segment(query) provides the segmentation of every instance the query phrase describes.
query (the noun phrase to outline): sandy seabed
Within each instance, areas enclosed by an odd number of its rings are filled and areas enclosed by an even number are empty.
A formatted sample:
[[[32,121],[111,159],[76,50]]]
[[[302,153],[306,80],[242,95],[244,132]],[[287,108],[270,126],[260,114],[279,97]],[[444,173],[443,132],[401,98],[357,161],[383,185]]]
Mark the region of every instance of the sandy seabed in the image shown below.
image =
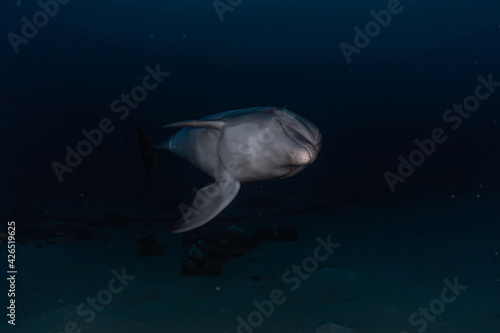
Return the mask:
[[[185,254],[180,235],[169,233],[166,223],[154,222],[147,230],[166,246],[166,255],[139,257],[137,238],[144,230],[144,226],[132,223],[122,228],[97,227],[91,240],[54,239],[54,244],[38,247],[33,244],[16,245],[18,270],[16,300],[17,308],[16,327],[8,326],[6,332],[40,333],[81,332],[115,333],[160,332],[255,333],[280,332],[314,333],[316,328],[327,322],[339,324],[361,333],[439,332],[444,333],[500,333],[500,213],[498,206],[500,195],[495,192],[485,192],[479,197],[475,194],[452,195],[444,192],[423,193],[396,203],[370,203],[340,206],[290,215],[276,215],[265,213],[233,223],[249,232],[258,226],[275,227],[286,224],[298,228],[299,240],[292,242],[264,242],[246,252],[244,256],[226,262],[221,276],[182,276],[179,271]],[[318,238],[338,244],[331,254],[318,242]],[[293,273],[292,265],[303,267],[300,273]],[[94,308],[87,303],[89,297],[97,300]]]

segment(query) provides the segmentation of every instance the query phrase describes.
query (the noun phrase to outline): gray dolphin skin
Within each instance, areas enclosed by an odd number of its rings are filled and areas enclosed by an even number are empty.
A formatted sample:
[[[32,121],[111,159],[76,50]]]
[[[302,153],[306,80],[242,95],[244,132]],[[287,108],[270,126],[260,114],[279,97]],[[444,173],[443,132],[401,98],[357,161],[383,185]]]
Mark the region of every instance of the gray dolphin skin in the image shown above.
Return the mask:
[[[172,232],[179,233],[194,229],[209,222],[231,203],[238,193],[241,183],[291,177],[301,171],[308,165],[314,162],[321,148],[322,138],[320,131],[313,123],[301,116],[284,108],[270,107],[256,107],[218,113],[198,120],[184,121],[165,125],[164,128],[183,128],[161,144],[155,146],[150,137],[140,128],[135,126],[141,146],[146,173],[146,182],[151,176],[157,153],[167,151],[177,154],[214,179],[213,183],[197,191],[192,205],[183,213],[183,217],[175,223]]]

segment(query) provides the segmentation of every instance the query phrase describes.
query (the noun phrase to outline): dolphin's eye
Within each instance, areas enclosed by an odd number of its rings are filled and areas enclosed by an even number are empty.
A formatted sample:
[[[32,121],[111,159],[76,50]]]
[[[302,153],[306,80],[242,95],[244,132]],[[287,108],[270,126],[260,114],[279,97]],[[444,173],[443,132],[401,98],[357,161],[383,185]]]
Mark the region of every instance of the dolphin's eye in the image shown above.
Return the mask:
[[[269,112],[267,113],[271,114],[275,112],[277,110],[273,108],[267,111]]]

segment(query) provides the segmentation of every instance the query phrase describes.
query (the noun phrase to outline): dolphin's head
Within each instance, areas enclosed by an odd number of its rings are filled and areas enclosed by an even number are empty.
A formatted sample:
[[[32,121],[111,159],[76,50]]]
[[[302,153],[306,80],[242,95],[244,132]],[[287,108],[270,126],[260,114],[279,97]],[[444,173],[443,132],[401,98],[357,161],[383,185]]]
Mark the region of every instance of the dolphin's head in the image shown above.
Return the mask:
[[[257,181],[279,178],[288,178],[298,173],[315,161],[321,148],[322,135],[316,126],[308,120],[298,114],[282,108],[268,107],[260,107],[234,111],[230,114],[226,113],[224,118],[225,124],[218,145],[217,152],[221,163],[234,179],[242,182]]]
[[[287,159],[291,168],[290,172],[285,177],[293,176],[302,170],[309,164],[313,163],[316,159],[322,144],[322,135],[318,128],[311,122],[305,118],[289,110],[278,108],[270,108],[268,112],[274,115],[278,121],[287,137],[294,143],[287,148]]]

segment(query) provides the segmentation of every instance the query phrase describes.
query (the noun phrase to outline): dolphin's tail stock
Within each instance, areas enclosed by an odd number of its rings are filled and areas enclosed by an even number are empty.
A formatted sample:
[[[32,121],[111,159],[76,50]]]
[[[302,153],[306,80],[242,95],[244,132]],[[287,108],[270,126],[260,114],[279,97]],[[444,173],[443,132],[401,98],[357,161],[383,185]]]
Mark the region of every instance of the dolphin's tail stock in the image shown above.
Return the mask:
[[[152,176],[156,163],[156,157],[158,153],[165,151],[165,149],[160,149],[155,146],[150,136],[141,128],[137,126],[133,126],[138,136],[139,142],[141,149],[142,153],[142,157],[145,170],[145,183],[147,183]]]

